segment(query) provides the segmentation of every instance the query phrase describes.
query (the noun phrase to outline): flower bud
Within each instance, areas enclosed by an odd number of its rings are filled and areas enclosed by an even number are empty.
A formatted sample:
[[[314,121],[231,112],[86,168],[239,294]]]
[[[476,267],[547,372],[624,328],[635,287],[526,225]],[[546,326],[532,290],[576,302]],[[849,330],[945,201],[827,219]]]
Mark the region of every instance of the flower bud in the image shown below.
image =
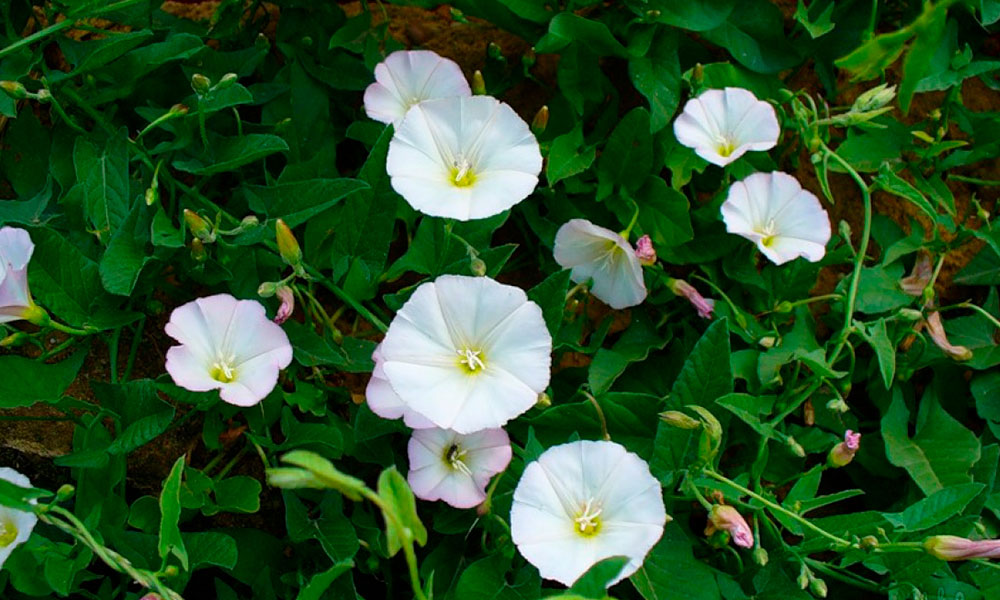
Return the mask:
[[[691,79],[692,87],[696,90],[700,88],[702,84],[704,77],[704,67],[701,63],[697,63],[692,69],[691,74]]]
[[[663,412],[659,414],[660,419],[670,426],[681,429],[691,430],[701,428],[702,422],[691,417],[679,411],[672,410]]]
[[[174,565],[168,565],[163,571],[164,577],[173,577],[178,576],[179,572],[178,568]]]
[[[43,88],[37,92],[34,96],[40,103],[45,104],[49,103],[52,98],[51,92],[47,89]]]
[[[302,259],[302,253],[298,242],[294,236],[291,230],[282,219],[276,219],[276,238],[280,256],[287,265],[297,268],[300,267]]]
[[[264,298],[268,298],[274,296],[277,292],[279,284],[275,282],[264,282],[259,285],[257,292],[260,297]]]
[[[549,119],[549,108],[544,104],[537,112],[532,121],[531,126],[531,130],[534,135],[537,136],[541,135],[546,130]]]
[[[184,208],[183,215],[188,228],[197,239],[204,243],[212,243],[216,239],[210,223],[193,211]]]
[[[178,103],[173,105],[169,110],[169,114],[177,116],[181,116],[186,115],[189,111],[189,107],[183,104]]]
[[[923,314],[921,311],[910,308],[903,308],[898,311],[897,316],[901,319],[912,321],[919,321],[923,319]]]
[[[67,500],[71,498],[75,493],[75,487],[70,484],[64,484],[59,487],[56,493],[55,502],[62,502]]]
[[[153,185],[146,189],[144,194],[145,202],[147,206],[151,206],[156,203],[159,197],[158,186]]]
[[[1000,558],[1000,539],[986,540],[972,540],[950,535],[937,535],[926,538],[924,542],[924,549],[933,556],[941,560],[952,561],[980,558]]]
[[[214,87],[215,90],[222,90],[226,88],[231,87],[237,81],[238,77],[236,73],[231,73],[231,72],[224,75],[220,80]]]
[[[800,588],[804,590],[808,588],[810,583],[810,574],[807,568],[803,564],[801,569],[796,581]]]
[[[474,73],[471,88],[474,95],[486,95],[486,90],[485,83],[483,75],[481,71],[477,69]]]
[[[772,312],[785,314],[794,311],[794,306],[791,302],[787,301],[783,301],[778,303],[773,310]]]
[[[757,546],[752,553],[752,557],[755,563],[760,566],[766,566],[769,560],[769,556],[767,551],[761,546]]]
[[[535,408],[546,408],[551,406],[552,402],[551,397],[547,393],[543,392],[539,394],[535,404]]]
[[[194,74],[191,79],[191,88],[200,96],[204,96],[211,90],[211,80],[207,77],[201,74]]]
[[[207,252],[202,241],[196,237],[191,243],[191,255],[192,259],[198,262],[204,262],[207,258]]]
[[[728,505],[717,504],[712,506],[708,516],[708,521],[704,535],[709,536],[718,530],[727,531],[731,536],[734,544],[743,548],[753,547],[754,541],[752,531],[743,516],[733,507]]]
[[[280,285],[276,291],[276,296],[280,299],[281,303],[274,318],[274,322],[279,325],[283,324],[293,313],[295,302],[293,290],[288,285]]]
[[[711,319],[713,314],[715,301],[712,299],[705,298],[692,286],[684,280],[669,278],[667,282],[667,286],[675,295],[685,297],[695,309],[699,317],[706,319]]]
[[[861,538],[860,543],[861,547],[865,549],[870,549],[877,548],[879,544],[878,538],[873,535],[868,535]]]
[[[636,241],[636,255],[642,265],[646,266],[650,266],[656,263],[657,259],[657,255],[651,241],[650,237],[647,235],[643,235]]]
[[[841,398],[837,397],[832,399],[828,401],[826,405],[827,409],[833,412],[844,413],[849,412],[850,408],[845,401]]]
[[[20,100],[28,97],[28,93],[25,87],[20,82],[5,80],[0,82],[0,88],[10,97],[15,100]]]
[[[792,436],[788,436],[786,443],[793,454],[798,457],[803,458],[807,455],[804,449]]]
[[[838,231],[841,237],[846,240],[850,240],[852,231],[849,223],[845,220],[841,220],[838,225]]]
[[[501,47],[495,42],[490,42],[487,47],[487,53],[489,57],[495,60],[501,61],[505,60]]]
[[[470,257],[470,271],[473,275],[478,276],[485,276],[487,272],[487,266],[485,262],[478,257]]]
[[[764,348],[769,349],[775,346],[777,339],[775,336],[764,336],[758,340],[758,344]]]
[[[8,335],[0,340],[0,348],[13,348],[21,346],[28,340],[28,335],[25,333],[20,331],[16,331]]]
[[[824,580],[814,577],[810,579],[809,586],[811,592],[817,597],[826,599],[828,592],[827,586]]]
[[[857,97],[852,107],[852,112],[861,112],[877,110],[889,104],[895,97],[896,87],[888,85],[884,83],[866,91]]]
[[[259,219],[254,215],[248,215],[241,220],[240,225],[241,230],[251,229],[259,225]]]
[[[845,466],[852,461],[860,446],[860,442],[861,434],[848,429],[844,435],[844,440],[833,447],[828,454],[827,462],[830,467],[837,468]]]

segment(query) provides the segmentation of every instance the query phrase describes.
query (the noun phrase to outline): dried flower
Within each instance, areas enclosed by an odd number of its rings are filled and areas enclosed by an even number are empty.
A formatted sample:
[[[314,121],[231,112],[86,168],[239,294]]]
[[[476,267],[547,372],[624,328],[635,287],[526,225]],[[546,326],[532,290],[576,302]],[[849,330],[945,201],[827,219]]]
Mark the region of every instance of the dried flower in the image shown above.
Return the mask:
[[[947,338],[939,312],[935,311],[926,316],[924,323],[927,328],[928,333],[934,343],[948,356],[957,361],[966,361],[971,359],[973,355],[972,351],[964,346],[956,346],[951,344]]]
[[[650,266],[656,263],[657,259],[657,255],[651,241],[649,235],[643,235],[636,241],[636,255],[640,263],[644,266]]]
[[[715,300],[705,298],[692,286],[684,280],[670,278],[667,283],[670,290],[676,295],[686,298],[696,310],[699,317],[706,319],[711,319],[713,315]]]
[[[828,464],[832,467],[836,468],[845,466],[852,461],[860,446],[860,442],[861,434],[848,429],[844,435],[844,440],[833,447],[830,451],[827,458]]]
[[[294,310],[295,302],[293,290],[288,285],[283,285],[277,288],[276,294],[281,303],[273,320],[276,324],[281,325],[290,317]]]

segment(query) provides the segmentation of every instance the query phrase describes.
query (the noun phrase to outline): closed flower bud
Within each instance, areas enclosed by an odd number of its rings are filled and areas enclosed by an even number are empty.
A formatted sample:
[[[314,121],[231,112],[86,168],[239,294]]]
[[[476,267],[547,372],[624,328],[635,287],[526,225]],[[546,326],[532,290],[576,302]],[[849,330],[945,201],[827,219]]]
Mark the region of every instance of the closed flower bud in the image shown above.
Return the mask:
[[[287,265],[297,268],[300,267],[302,259],[302,253],[298,242],[294,236],[291,230],[282,219],[276,219],[276,238],[280,256]]]
[[[810,583],[810,574],[804,565],[803,565],[797,578],[796,581],[799,587],[804,590],[808,588]]]
[[[791,436],[789,436],[786,441],[786,443],[793,454],[798,457],[803,458],[807,455],[803,447]]]
[[[34,96],[40,103],[45,104],[49,103],[52,98],[51,92],[47,89],[43,88],[37,92]]]
[[[28,334],[18,331],[8,335],[0,340],[0,348],[12,348],[22,346],[28,339]]]
[[[768,349],[773,348],[777,341],[777,339],[775,336],[764,336],[758,340],[758,344],[764,348]]]
[[[752,554],[753,559],[756,564],[760,566],[766,566],[769,560],[769,556],[767,551],[761,546],[757,546],[754,550]]]
[[[502,61],[505,60],[501,47],[495,42],[489,42],[487,49],[488,56],[493,59]]]
[[[686,298],[695,309],[699,317],[706,319],[711,319],[714,311],[715,300],[703,297],[696,289],[684,280],[670,278],[667,282],[668,288],[676,295]]]
[[[189,111],[189,107],[183,104],[178,103],[173,105],[169,111],[169,113],[173,115],[178,116],[186,115]]]
[[[541,135],[546,130],[549,119],[549,108],[544,104],[538,111],[534,117],[531,124],[531,132],[537,136]]]
[[[788,301],[783,301],[778,303],[773,310],[773,312],[778,313],[790,313],[794,309],[794,305]]]
[[[274,318],[274,322],[279,325],[283,323],[290,317],[294,310],[295,300],[293,291],[288,285],[283,285],[277,288],[276,294],[281,303]]]
[[[733,507],[728,505],[716,504],[710,510],[704,535],[710,536],[717,530],[727,531],[730,535],[734,544],[743,548],[753,547],[754,543],[753,533],[743,516]]]
[[[257,292],[260,297],[264,298],[268,298],[273,296],[277,293],[278,287],[278,283],[274,282],[262,282],[258,288]]]
[[[473,75],[473,79],[471,87],[473,95],[486,95],[486,90],[484,78],[482,73],[480,70],[476,70]]]
[[[656,263],[657,259],[657,255],[652,244],[651,238],[647,235],[643,235],[636,241],[636,255],[642,265],[646,266],[650,266]]]
[[[535,406],[537,408],[546,408],[551,406],[552,402],[551,397],[547,393],[543,392],[538,395],[537,400]]]
[[[211,224],[206,220],[193,211],[184,208],[183,214],[185,222],[193,235],[200,241],[204,243],[212,243],[216,239]]]
[[[59,487],[56,493],[55,502],[62,502],[72,497],[75,493],[75,487],[70,484],[64,484]]]
[[[897,314],[899,318],[910,321],[918,321],[923,319],[923,315],[921,311],[910,308],[904,308],[899,310]]]
[[[843,441],[834,446],[828,454],[827,461],[829,466],[836,468],[845,466],[852,461],[860,446],[860,442],[861,434],[853,432],[852,430],[846,430]]]
[[[251,229],[259,225],[259,219],[254,215],[248,215],[241,220],[240,226],[241,230]]]
[[[861,547],[865,549],[870,549],[877,548],[879,544],[878,538],[872,535],[868,535],[861,538],[860,543]]]
[[[470,257],[470,271],[473,275],[478,276],[485,276],[487,272],[487,266],[485,262],[478,257]]]
[[[695,419],[679,411],[672,410],[663,412],[659,414],[660,419],[670,426],[681,429],[686,429],[690,430],[700,428],[702,425],[701,421]]]
[[[810,580],[809,587],[811,592],[817,597],[822,598],[826,598],[828,593],[828,589],[824,580],[815,577]]]
[[[830,410],[834,412],[844,413],[848,412],[850,408],[844,400],[840,398],[834,398],[827,402],[826,407]]]
[[[209,92],[211,88],[211,80],[207,77],[201,74],[194,74],[191,79],[191,87],[199,96],[203,96]]]
[[[887,105],[895,98],[896,87],[885,84],[881,84],[859,95],[852,107],[852,112],[861,112],[878,110]]]
[[[0,88],[10,97],[15,100],[20,100],[28,97],[28,93],[25,87],[20,82],[5,80],[0,82]]]
[[[238,77],[236,73],[226,73],[214,87],[215,90],[222,90],[231,86],[237,81]]]
[[[207,258],[207,252],[202,241],[198,238],[192,239],[191,248],[191,258],[198,262],[204,262]]]
[[[929,554],[941,560],[952,561],[980,558],[1000,558],[1000,539],[984,540],[974,540],[948,535],[936,535],[925,539],[924,548]]]

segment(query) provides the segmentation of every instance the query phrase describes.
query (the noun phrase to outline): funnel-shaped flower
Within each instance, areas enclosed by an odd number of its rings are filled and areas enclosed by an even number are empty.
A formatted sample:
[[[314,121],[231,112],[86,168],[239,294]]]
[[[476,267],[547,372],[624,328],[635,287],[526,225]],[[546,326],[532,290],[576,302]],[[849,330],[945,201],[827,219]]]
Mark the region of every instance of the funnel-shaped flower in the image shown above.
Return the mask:
[[[512,454],[509,438],[503,429],[487,429],[465,435],[439,428],[414,430],[408,445],[409,466],[408,481],[415,495],[422,499],[432,501],[441,500],[457,508],[471,508],[483,502],[486,498],[485,489],[491,478],[505,469],[510,461]]]
[[[613,308],[620,309],[640,304],[645,298],[647,293],[644,282],[642,266],[636,252],[622,236],[608,229],[596,225],[584,219],[572,219],[560,227],[556,235],[554,247],[554,258],[560,266],[571,269],[571,279],[578,284],[593,279],[591,291],[593,295]]]
[[[382,123],[399,125],[409,108],[425,100],[457,96],[471,96],[471,89],[460,68],[454,61],[442,57],[431,51],[418,50],[414,51],[397,51],[392,53],[376,66],[374,71],[376,82],[369,85],[364,94],[364,106],[369,117]]]
[[[15,509],[0,505],[0,567],[6,561],[13,550],[19,545],[28,540],[37,521],[37,517],[34,513]],[[0,467],[0,478],[21,487],[32,487],[29,479],[13,469],[6,467]],[[34,504],[37,502],[33,499],[28,502]]]
[[[8,322],[28,317],[33,304],[28,287],[27,276],[27,268],[35,246],[26,230],[4,226],[0,231],[0,323]]]
[[[511,512],[511,536],[520,553],[539,570],[542,577],[555,580],[569,586],[598,561],[614,556],[628,556],[630,560],[612,583],[629,576],[641,566],[645,556],[661,537],[667,518],[660,485],[643,460],[620,445],[610,441],[577,441],[549,448],[536,461],[527,465],[515,491]]]
[[[473,96],[428,100],[411,108],[393,136],[388,151],[386,167],[392,186],[415,209],[429,215],[464,220],[486,218],[503,212],[527,197],[536,187],[542,162],[538,143],[526,124],[510,107],[489,96]]]
[[[418,287],[393,320],[379,349],[381,373],[405,407],[398,412],[414,411],[439,427],[466,434],[485,429],[499,427],[532,407],[549,382],[552,342],[540,309],[521,289],[499,283],[489,278],[446,275]]]
[[[831,236],[831,228],[828,215],[815,195],[804,189],[793,176],[781,172],[755,173],[731,186],[721,211],[728,232],[739,235],[756,243],[760,251],[775,264],[780,265],[801,256],[812,262],[819,261],[825,254],[825,247]]]
[[[693,149],[701,158],[719,166],[724,166],[736,160],[750,150],[768,150],[776,145],[780,129],[774,108],[766,102],[758,100],[750,91],[740,88],[727,88],[723,90],[713,89],[704,92],[686,103],[682,113],[674,122],[674,135],[680,143]]]
[[[704,534],[709,536],[718,530],[729,532],[734,545],[744,548],[751,548],[754,544],[753,534],[748,524],[741,514],[733,506],[717,504],[712,506]]]
[[[434,423],[411,409],[393,389],[385,375],[382,363],[381,345],[378,345],[373,353],[372,358],[375,364],[372,375],[366,389],[366,400],[369,407],[375,414],[387,419],[397,419],[402,417],[406,426],[415,429],[434,428]]]
[[[950,535],[937,535],[926,538],[924,542],[924,548],[930,554],[941,560],[950,561],[964,560],[978,558],[1000,558],[1000,540],[996,539],[986,540],[972,540]]]
[[[220,294],[194,300],[175,309],[165,328],[166,333],[182,344],[169,348],[166,357],[166,369],[178,386],[193,391],[204,391],[219,389],[223,401],[239,406],[251,406],[262,400],[276,385],[279,371],[288,366],[292,358],[292,348],[282,328],[268,319],[264,308],[259,302],[251,300],[238,300],[229,294]]]

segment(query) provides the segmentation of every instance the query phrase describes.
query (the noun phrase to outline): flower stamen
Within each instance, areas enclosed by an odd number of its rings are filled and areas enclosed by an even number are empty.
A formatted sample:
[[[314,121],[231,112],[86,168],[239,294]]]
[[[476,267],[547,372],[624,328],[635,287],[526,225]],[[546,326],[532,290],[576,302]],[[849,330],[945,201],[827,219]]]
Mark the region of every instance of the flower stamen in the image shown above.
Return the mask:
[[[15,523],[12,520],[4,519],[0,521],[0,548],[5,548],[16,540],[18,533],[18,529]]]
[[[453,161],[452,180],[453,185],[460,187],[467,187],[472,185],[475,180],[475,175],[472,169],[472,165],[470,161],[462,156]]]
[[[210,376],[215,380],[224,383],[229,383],[235,380],[236,376],[233,364],[235,360],[235,356],[231,354],[228,358],[220,355],[215,363],[213,363],[210,372]]]
[[[585,537],[592,537],[599,531],[601,524],[599,517],[603,509],[596,507],[594,498],[590,498],[586,502],[579,516],[574,519],[574,527],[576,532]]]
[[[457,350],[457,355],[464,357],[458,361],[463,365],[468,372],[474,373],[479,369],[485,369],[486,367],[485,363],[481,357],[482,351],[468,348],[464,350]]]
[[[472,472],[463,460],[467,453],[467,450],[463,450],[456,444],[452,444],[448,449],[445,455],[445,461],[452,469],[457,470],[468,476],[472,476]]]

